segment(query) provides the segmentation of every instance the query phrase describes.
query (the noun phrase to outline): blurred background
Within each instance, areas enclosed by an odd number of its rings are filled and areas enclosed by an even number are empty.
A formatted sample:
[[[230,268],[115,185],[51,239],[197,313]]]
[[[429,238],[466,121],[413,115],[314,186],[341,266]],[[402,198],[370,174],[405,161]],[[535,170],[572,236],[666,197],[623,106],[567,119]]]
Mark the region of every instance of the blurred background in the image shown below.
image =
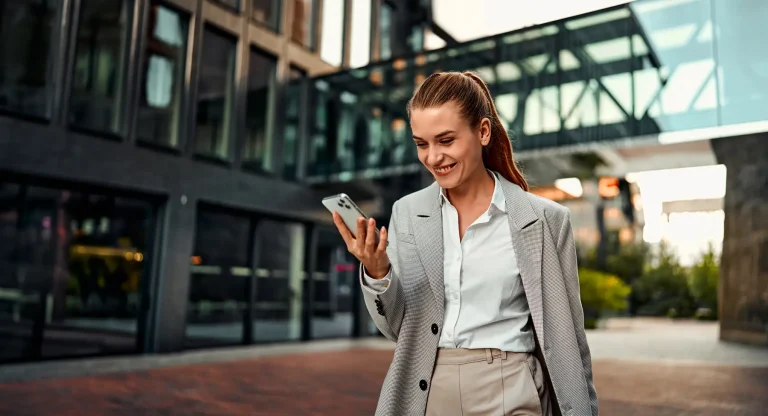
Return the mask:
[[[768,2],[757,0],[537,0],[0,0],[0,371],[15,363],[103,356],[134,356],[247,345],[377,337],[378,333],[363,304],[353,261],[319,200],[340,192],[348,193],[366,213],[387,224],[393,201],[430,183],[417,160],[404,107],[415,87],[434,71],[474,70],[487,82],[533,192],[569,207],[580,259],[582,300],[589,330],[606,331],[641,317],[702,324],[711,343],[768,346],[768,54]]]

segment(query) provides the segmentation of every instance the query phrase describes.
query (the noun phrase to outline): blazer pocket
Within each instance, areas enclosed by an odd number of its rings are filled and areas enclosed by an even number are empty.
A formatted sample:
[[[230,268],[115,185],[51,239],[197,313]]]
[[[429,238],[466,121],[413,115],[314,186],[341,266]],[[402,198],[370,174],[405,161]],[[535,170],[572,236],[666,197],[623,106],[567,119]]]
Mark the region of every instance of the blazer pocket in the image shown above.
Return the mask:
[[[416,244],[414,236],[410,234],[400,233],[398,232],[396,235],[397,243],[402,243],[415,245]]]

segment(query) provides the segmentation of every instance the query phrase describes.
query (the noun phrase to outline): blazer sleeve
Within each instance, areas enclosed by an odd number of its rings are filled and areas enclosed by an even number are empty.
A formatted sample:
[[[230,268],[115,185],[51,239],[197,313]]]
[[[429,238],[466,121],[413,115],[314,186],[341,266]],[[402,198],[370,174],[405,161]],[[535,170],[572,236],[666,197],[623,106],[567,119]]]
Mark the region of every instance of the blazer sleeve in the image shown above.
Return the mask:
[[[583,309],[580,298],[577,258],[570,217],[570,212],[566,210],[558,237],[557,246],[560,264],[569,301],[575,333],[580,352],[583,369],[591,404],[592,415],[598,416],[598,401],[593,379],[591,356],[585,332]]]
[[[368,311],[376,326],[387,339],[397,342],[406,307],[405,295],[400,284],[401,271],[398,263],[397,252],[397,239],[396,220],[398,213],[398,203],[396,202],[393,206],[390,222],[387,231],[388,241],[387,252],[391,266],[387,279],[385,290],[376,290],[368,285],[365,280],[364,266],[361,264],[359,270],[359,277],[365,304]]]

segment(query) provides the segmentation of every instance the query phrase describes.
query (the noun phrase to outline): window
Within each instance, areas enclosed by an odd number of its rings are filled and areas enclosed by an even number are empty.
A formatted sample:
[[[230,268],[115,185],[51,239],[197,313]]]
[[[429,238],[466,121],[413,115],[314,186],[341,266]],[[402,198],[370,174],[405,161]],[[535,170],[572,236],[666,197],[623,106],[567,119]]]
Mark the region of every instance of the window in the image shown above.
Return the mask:
[[[252,271],[250,267],[249,236],[251,232],[251,222],[249,217],[205,208],[201,208],[198,212],[193,255],[192,259],[185,345],[189,347],[195,347],[216,345],[237,344],[242,342],[244,317],[250,302],[250,295],[247,289]]]
[[[240,9],[240,1],[238,0],[213,0],[213,1],[233,10],[234,11],[239,11]]]
[[[291,66],[289,74],[290,78],[286,93],[286,101],[285,120],[283,138],[283,169],[284,177],[288,179],[295,179],[297,172],[298,145],[300,136],[301,122],[303,114],[301,110],[301,104],[304,92],[303,80],[306,78],[306,74],[303,70]]]
[[[262,170],[271,170],[271,157],[274,113],[273,100],[273,95],[275,91],[276,69],[277,62],[275,58],[257,50],[251,48],[249,64],[246,116],[246,134],[243,160],[246,167]]]
[[[82,0],[80,4],[72,79],[69,121],[73,125],[91,130],[113,133],[121,133],[123,128],[123,110],[126,100],[127,60],[133,9],[133,1],[95,0]]]
[[[48,116],[49,83],[48,78],[49,74],[52,30],[54,30],[55,2],[39,0],[18,0],[14,1],[0,1],[0,108],[36,116]]]
[[[196,153],[225,160],[229,158],[229,149],[232,132],[232,124],[234,100],[234,81],[236,58],[236,40],[215,29],[207,26],[204,31],[197,103],[195,143]]]
[[[186,65],[188,30],[188,17],[161,5],[155,0],[150,8],[146,37],[146,50],[143,64],[141,68],[143,72],[143,85],[140,91],[137,126],[137,139],[174,148],[180,145],[180,130],[183,120],[183,111],[185,99],[184,84]]]
[[[315,33],[316,23],[315,2],[312,0],[294,0],[293,19],[293,24],[291,36],[293,41],[313,50],[315,49]]]
[[[364,0],[352,3],[352,17],[350,61],[350,66],[354,68],[361,67],[366,65],[370,62],[371,20],[371,0]]]
[[[0,182],[0,286],[4,295],[0,300],[0,324],[4,329],[0,361],[98,354],[131,353],[136,352],[139,323],[145,310],[143,294],[149,286],[147,265],[152,264],[150,240],[154,206],[147,201],[99,194]]]
[[[265,25],[276,32],[280,30],[281,4],[281,0],[251,0],[251,15],[253,19]]]
[[[323,9],[322,14],[322,34],[320,54],[323,60],[335,66],[341,66],[343,62],[344,48],[345,9],[344,0],[323,0],[322,5]]]
[[[380,10],[379,33],[379,60],[389,60],[392,56],[392,44],[391,37],[393,13],[392,7],[386,4],[382,4]]]

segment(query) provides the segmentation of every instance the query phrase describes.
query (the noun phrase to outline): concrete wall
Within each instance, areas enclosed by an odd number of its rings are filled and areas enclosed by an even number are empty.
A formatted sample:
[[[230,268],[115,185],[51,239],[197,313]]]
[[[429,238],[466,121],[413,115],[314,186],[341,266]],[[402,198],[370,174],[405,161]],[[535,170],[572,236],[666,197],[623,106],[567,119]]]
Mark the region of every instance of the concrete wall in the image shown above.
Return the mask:
[[[720,276],[720,338],[724,340],[764,345],[768,346],[768,133],[714,140],[712,146],[718,161],[727,166],[726,193],[724,201],[725,224]]]

